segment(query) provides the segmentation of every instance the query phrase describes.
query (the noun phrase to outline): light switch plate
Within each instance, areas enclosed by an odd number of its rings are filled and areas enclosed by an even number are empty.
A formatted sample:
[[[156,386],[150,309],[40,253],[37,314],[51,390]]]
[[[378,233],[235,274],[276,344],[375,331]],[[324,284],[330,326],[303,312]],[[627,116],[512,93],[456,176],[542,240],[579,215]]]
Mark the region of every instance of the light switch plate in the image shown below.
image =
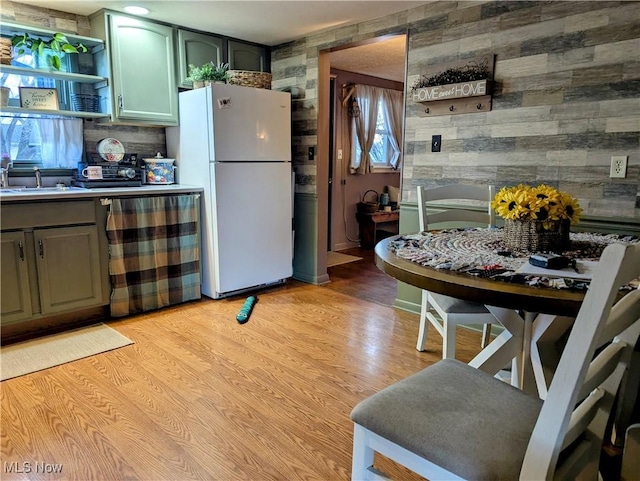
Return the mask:
[[[431,152],[440,152],[441,150],[441,142],[442,136],[440,135],[433,135],[432,138]]]

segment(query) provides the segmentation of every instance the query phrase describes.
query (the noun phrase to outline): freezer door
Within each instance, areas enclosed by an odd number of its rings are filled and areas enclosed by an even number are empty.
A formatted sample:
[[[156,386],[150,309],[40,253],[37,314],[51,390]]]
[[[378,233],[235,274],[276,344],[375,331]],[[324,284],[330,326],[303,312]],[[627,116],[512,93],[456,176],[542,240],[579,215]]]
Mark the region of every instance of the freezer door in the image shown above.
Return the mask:
[[[211,163],[214,242],[214,253],[216,269],[214,273],[217,295],[279,281],[292,276],[292,217],[291,172],[290,163]]]
[[[211,86],[212,95],[213,143],[214,161],[291,161],[291,101],[289,93],[262,89],[222,84],[215,84]]]

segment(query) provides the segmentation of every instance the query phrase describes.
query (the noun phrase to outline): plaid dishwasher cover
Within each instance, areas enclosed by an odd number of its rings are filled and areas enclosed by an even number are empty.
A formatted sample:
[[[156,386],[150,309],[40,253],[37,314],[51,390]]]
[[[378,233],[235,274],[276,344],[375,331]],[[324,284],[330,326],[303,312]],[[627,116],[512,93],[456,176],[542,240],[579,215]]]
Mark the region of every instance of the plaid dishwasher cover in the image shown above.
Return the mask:
[[[110,304],[111,316],[118,317],[146,311],[201,298],[199,218],[199,194],[155,197],[112,199],[107,220],[107,234],[109,242],[109,269],[112,287]]]

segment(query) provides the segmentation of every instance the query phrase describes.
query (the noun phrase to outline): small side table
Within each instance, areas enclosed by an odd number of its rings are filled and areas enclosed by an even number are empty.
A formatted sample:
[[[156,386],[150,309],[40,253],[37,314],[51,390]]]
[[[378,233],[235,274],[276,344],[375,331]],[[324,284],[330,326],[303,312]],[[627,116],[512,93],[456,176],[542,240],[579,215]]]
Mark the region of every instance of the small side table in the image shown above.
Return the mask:
[[[356,217],[359,224],[360,243],[362,248],[370,249],[374,247],[379,240],[390,235],[397,235],[399,231],[399,210],[394,211],[379,211],[372,213],[356,213]],[[389,235],[380,235],[379,231],[384,231],[381,233]]]

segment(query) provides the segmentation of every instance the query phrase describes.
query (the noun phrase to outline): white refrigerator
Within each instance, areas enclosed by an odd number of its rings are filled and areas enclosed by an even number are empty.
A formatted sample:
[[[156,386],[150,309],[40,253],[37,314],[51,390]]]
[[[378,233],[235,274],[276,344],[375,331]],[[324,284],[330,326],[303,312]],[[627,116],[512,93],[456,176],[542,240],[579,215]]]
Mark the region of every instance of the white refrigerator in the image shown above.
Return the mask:
[[[292,235],[293,224],[291,150],[291,102],[290,93],[215,83],[209,87],[179,93],[179,127],[167,128],[167,148],[169,157],[176,159],[176,176],[178,183],[204,187],[201,224],[202,242],[201,256],[202,294],[212,298],[220,298],[265,286],[283,282],[292,275],[293,242]]]

